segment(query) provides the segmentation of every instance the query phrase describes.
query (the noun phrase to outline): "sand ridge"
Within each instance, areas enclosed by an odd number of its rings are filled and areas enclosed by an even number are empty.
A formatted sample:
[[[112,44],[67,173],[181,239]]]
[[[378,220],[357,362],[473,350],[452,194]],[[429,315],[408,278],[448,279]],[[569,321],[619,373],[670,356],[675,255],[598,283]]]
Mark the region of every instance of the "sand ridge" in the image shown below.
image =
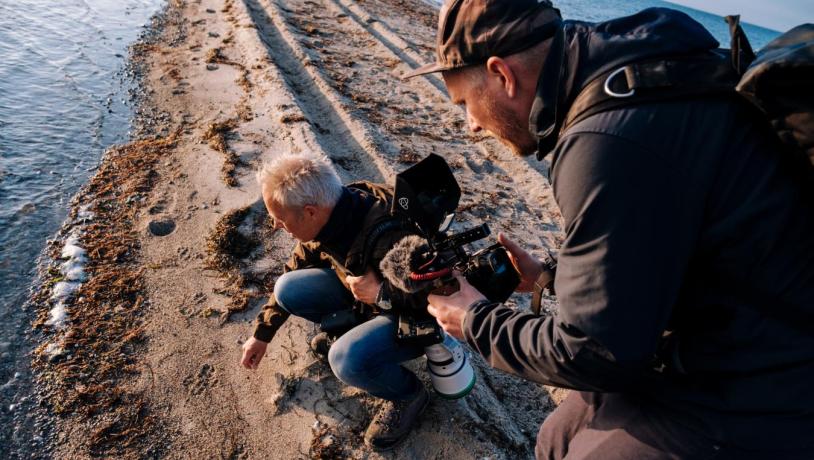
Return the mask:
[[[336,380],[328,366],[307,351],[307,339],[315,327],[303,320],[291,319],[275,338],[257,372],[239,368],[240,346],[252,332],[251,322],[264,301],[294,242],[287,235],[269,230],[253,171],[265,160],[286,151],[313,150],[332,158],[343,180],[392,181],[395,174],[432,152],[448,159],[464,192],[457,229],[484,222],[535,250],[558,246],[560,224],[543,163],[517,158],[490,139],[466,133],[462,109],[450,104],[437,75],[401,82],[402,73],[433,58],[435,9],[417,0],[202,0],[170,2],[159,40],[146,56],[148,101],[163,118],[146,123],[155,134],[174,135],[171,148],[151,167],[155,177],[128,224],[138,237],[137,264],[143,286],[140,319],[146,344],[137,350],[138,374],[121,380],[123,391],[140,397],[150,418],[149,430],[129,433],[139,439],[90,449],[80,429],[72,430],[56,453],[63,457],[84,457],[95,453],[128,457],[209,458],[531,458],[537,427],[562,395],[487,368],[480,358],[473,359],[479,381],[470,397],[452,402],[434,398],[421,423],[405,442],[391,453],[376,454],[364,446],[360,437],[379,402]],[[409,364],[427,381],[423,358]],[[520,309],[528,306],[528,296],[509,300]],[[93,426],[93,417],[68,419],[83,426]]]

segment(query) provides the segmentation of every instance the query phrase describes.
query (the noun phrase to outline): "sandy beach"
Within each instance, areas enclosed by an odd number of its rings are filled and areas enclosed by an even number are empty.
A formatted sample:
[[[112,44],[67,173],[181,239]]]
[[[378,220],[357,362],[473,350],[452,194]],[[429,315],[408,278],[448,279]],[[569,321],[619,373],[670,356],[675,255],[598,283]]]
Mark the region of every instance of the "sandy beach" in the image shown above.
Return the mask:
[[[452,402],[435,397],[419,425],[404,443],[390,453],[378,454],[365,447],[361,437],[379,402],[336,380],[327,364],[308,352],[307,340],[315,331],[313,324],[293,317],[277,335],[258,371],[240,368],[241,344],[251,335],[254,321],[294,243],[288,235],[271,230],[253,173],[263,161],[287,151],[314,150],[332,159],[343,180],[393,181],[395,174],[432,152],[448,159],[464,192],[458,216],[462,226],[488,222],[495,237],[500,230],[534,251],[558,247],[560,220],[546,178],[546,163],[518,158],[492,140],[467,132],[462,109],[451,104],[437,75],[401,81],[404,72],[432,59],[437,9],[419,0],[171,0],[149,36],[132,47],[131,59],[142,75],[143,89],[132,143],[109,149],[95,175],[74,201],[71,217],[47,252],[53,257],[35,299],[39,318],[34,325],[43,340],[33,360],[44,408],[55,424],[50,453],[56,458],[293,458],[500,459],[531,458],[538,426],[565,393],[518,379],[488,368],[478,356],[473,359],[479,383],[468,397]],[[64,303],[64,320],[54,321],[55,305],[64,276],[59,266],[82,259],[83,279]],[[428,383],[423,358],[409,364]],[[528,295],[510,299],[511,306],[528,308]],[[83,252],[64,253],[67,240]]]

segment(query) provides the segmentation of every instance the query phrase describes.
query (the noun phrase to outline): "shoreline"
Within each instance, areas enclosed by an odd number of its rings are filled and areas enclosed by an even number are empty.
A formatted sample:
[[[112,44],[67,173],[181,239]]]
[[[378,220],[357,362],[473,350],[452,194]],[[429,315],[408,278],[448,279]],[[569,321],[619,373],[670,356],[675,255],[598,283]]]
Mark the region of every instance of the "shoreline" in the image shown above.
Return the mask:
[[[85,251],[87,278],[65,307],[68,319],[63,329],[45,325],[52,307],[53,286],[60,281],[58,246],[47,249],[54,261],[34,302],[38,316],[35,326],[45,336],[33,360],[39,388],[55,421],[54,456],[63,457],[115,456],[120,457],[336,458],[525,457],[531,455],[538,425],[563,394],[489,369],[479,357],[472,360],[479,380],[471,396],[452,403],[435,398],[419,426],[393,454],[374,454],[361,442],[361,434],[379,402],[333,378],[328,366],[307,352],[307,337],[314,327],[294,318],[279,332],[258,372],[239,369],[240,344],[252,333],[251,323],[283,265],[293,240],[269,229],[252,173],[266,157],[285,150],[312,149],[331,157],[343,180],[392,181],[394,174],[433,151],[447,157],[464,191],[459,214],[461,226],[485,222],[533,249],[558,245],[558,215],[545,177],[545,165],[516,158],[493,141],[464,132],[462,112],[447,101],[442,82],[435,76],[402,82],[398,78],[411,67],[431,59],[436,10],[419,0],[284,0],[171,1],[154,36],[133,46],[131,59],[142,67],[143,95],[133,141],[106,151],[98,171],[73,201],[72,218],[59,233],[67,236],[78,218],[86,231],[77,244]],[[54,355],[45,351],[62,334],[65,353]],[[409,364],[426,381],[423,358]],[[509,303],[525,309],[529,298],[513,298]],[[91,219],[78,217],[80,205],[94,214]]]

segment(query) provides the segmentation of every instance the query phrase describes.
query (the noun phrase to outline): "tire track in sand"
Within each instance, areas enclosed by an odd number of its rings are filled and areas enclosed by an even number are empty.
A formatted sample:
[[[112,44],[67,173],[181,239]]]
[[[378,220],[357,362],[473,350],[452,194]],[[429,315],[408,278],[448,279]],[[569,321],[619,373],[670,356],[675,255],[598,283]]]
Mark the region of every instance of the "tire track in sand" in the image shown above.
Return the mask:
[[[414,21],[415,13],[406,2],[397,3],[398,8],[388,1],[386,12],[377,0],[366,0],[364,5],[375,10],[372,14],[360,5],[344,0],[245,0],[255,6],[264,5],[268,10],[267,16],[275,19],[275,26],[304,63],[305,69],[328,100],[337,103],[337,112],[352,118],[347,124],[359,128],[363,138],[374,144],[362,143],[373,159],[386,164],[389,178],[398,163],[408,164],[432,151],[448,158],[464,191],[459,216],[464,220],[489,221],[495,231],[506,231],[533,251],[546,247],[556,247],[559,236],[559,212],[555,205],[550,187],[546,179],[547,164],[519,158],[485,136],[466,134],[462,110],[450,103],[437,76],[401,81],[400,76],[412,66],[405,62],[419,63],[428,60],[416,49],[429,47],[423,44],[435,31]],[[497,177],[496,190],[484,190],[485,175]],[[368,52],[359,57],[360,49]]]
[[[350,115],[312,68],[313,63],[297,44],[296,40],[285,28],[282,9],[275,6],[270,8],[261,4],[260,0],[244,0],[250,17],[257,29],[260,40],[264,45],[273,64],[278,67],[296,102],[314,128],[315,137],[323,150],[336,164],[356,178],[362,178],[380,182],[387,181],[394,176],[393,169],[381,160],[384,156],[372,134]],[[271,2],[262,2],[269,6]]]

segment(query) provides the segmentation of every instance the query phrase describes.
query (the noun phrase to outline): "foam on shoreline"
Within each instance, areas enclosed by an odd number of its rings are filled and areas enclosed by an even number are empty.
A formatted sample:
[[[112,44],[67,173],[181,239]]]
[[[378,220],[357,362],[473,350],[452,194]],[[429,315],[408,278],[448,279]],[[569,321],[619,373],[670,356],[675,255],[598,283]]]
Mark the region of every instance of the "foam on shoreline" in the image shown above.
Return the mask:
[[[66,307],[74,293],[80,288],[82,283],[88,278],[85,269],[87,261],[87,254],[85,249],[80,246],[81,230],[75,227],[66,239],[60,254],[60,259],[64,261],[59,265],[59,271],[62,276],[60,281],[54,284],[50,299],[55,303],[49,312],[49,318],[44,324],[59,329],[64,329],[68,316]],[[86,204],[78,208],[77,219],[81,225],[92,220],[94,216],[93,212],[89,211],[90,204]],[[51,343],[46,349],[46,353],[53,356],[58,351]]]

